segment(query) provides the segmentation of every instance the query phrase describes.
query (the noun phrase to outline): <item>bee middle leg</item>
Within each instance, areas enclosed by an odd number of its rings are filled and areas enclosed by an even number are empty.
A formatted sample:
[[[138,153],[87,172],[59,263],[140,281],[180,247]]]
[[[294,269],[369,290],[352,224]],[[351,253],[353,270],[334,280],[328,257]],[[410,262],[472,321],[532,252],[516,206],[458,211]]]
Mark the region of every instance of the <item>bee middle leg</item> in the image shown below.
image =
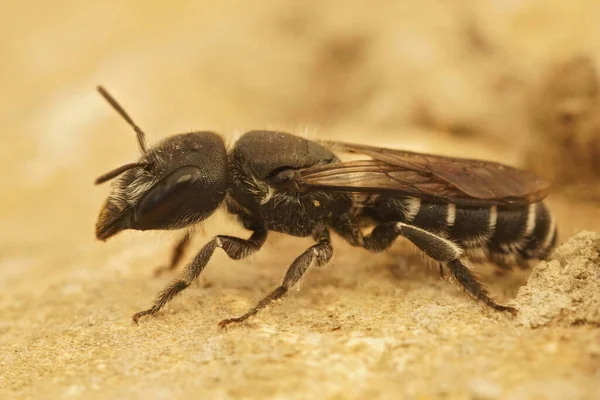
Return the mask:
[[[336,227],[336,231],[353,245],[359,245],[372,252],[381,252],[388,249],[398,236],[403,236],[409,240],[427,255],[438,263],[447,267],[451,275],[464,289],[469,295],[500,311],[516,312],[515,308],[498,304],[490,298],[487,290],[466,265],[460,259],[463,254],[463,250],[453,242],[420,228],[400,222],[388,222],[377,225],[370,234],[363,236],[360,231],[352,227],[350,219]]]
[[[266,240],[267,234],[267,230],[256,230],[248,240],[235,237],[222,235],[216,236],[205,245],[196,256],[192,262],[182,271],[180,278],[172,283],[160,292],[154,301],[152,307],[146,310],[135,313],[132,317],[133,321],[137,323],[140,317],[157,313],[161,308],[179,293],[185,289],[200,275],[212,256],[216,248],[221,247],[231,259],[238,260],[244,258],[254,253],[260,249]]]
[[[285,295],[302,277],[309,268],[313,266],[322,266],[328,263],[333,254],[333,249],[331,245],[328,231],[323,231],[316,238],[318,243],[305,250],[301,255],[297,257],[288,269],[281,285],[265,297],[247,312],[243,315],[239,317],[225,319],[219,323],[219,327],[223,328],[232,323],[239,323],[255,315],[261,310],[274,301],[279,299]]]

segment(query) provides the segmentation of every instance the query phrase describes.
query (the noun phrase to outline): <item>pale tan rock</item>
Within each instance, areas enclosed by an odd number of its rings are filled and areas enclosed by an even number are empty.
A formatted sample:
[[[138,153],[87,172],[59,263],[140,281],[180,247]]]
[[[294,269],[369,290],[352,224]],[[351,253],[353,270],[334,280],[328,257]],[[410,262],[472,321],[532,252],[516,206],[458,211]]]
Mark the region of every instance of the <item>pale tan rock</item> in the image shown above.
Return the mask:
[[[528,280],[527,284],[520,289],[515,303],[519,311],[519,322],[525,326],[538,327],[553,324],[579,325],[584,324],[600,326],[600,234],[593,232],[581,232],[571,238],[557,249],[551,260],[539,263],[534,269]]]

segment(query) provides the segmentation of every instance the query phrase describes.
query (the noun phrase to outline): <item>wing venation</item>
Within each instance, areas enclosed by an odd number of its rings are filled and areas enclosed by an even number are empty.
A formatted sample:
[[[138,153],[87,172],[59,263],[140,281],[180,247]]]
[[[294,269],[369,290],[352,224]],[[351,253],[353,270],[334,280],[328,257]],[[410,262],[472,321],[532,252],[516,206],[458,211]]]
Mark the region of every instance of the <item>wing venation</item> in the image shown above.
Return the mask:
[[[548,194],[549,182],[527,171],[492,162],[477,160],[448,157],[363,145],[329,141],[321,143],[337,151],[363,154],[373,159],[343,162],[318,166],[300,170],[298,184],[305,189],[342,190],[353,192],[387,193],[420,197],[430,197],[450,202],[476,204],[528,204],[542,200]]]

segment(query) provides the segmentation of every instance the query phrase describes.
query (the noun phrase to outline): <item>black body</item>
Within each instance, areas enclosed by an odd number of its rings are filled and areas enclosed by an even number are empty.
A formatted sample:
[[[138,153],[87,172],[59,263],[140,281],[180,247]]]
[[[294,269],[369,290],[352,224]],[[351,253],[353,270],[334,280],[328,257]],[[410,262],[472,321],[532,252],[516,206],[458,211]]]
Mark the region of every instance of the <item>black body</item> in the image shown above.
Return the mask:
[[[279,190],[273,187],[272,181],[277,179],[278,175],[292,169],[300,169],[338,161],[337,157],[322,146],[299,137],[280,132],[262,131],[252,131],[243,135],[236,143],[230,154],[230,163],[231,177],[229,195],[226,201],[229,211],[242,217],[252,219],[266,229],[300,237],[310,236],[330,225],[333,221],[352,207],[352,200],[348,193],[327,193],[320,191],[305,193],[289,190]]]
[[[203,270],[216,248],[222,248],[232,259],[241,259],[259,250],[267,238],[268,230],[300,237],[312,236],[316,243],[295,259],[281,285],[243,316],[222,321],[221,326],[244,320],[287,292],[310,267],[325,265],[333,255],[329,232],[333,230],[351,244],[375,252],[386,251],[398,236],[404,236],[450,273],[467,293],[498,310],[515,311],[511,307],[500,305],[493,301],[462,260],[467,257],[476,260],[487,259],[504,268],[517,264],[525,267],[529,259],[545,259],[556,242],[556,224],[543,203],[500,203],[481,201],[456,204],[444,197],[391,194],[370,189],[370,193],[353,193],[344,190],[307,188],[299,172],[341,164],[340,159],[325,146],[288,133],[269,131],[253,131],[245,133],[228,152],[221,137],[208,131],[174,136],[146,151],[143,133],[105,91],[100,91],[136,130],[143,155],[137,163],[128,164],[99,178],[99,183],[120,175],[113,185],[113,191],[100,214],[97,226],[97,238],[104,240],[124,229],[175,229],[189,227],[206,218],[221,204],[251,233],[248,239],[219,235],[208,242],[183,271],[180,278],[161,292],[150,309],[134,314],[135,322],[142,316],[155,313],[177,294],[191,284]],[[186,232],[175,248],[169,269],[176,267],[189,241],[190,233]],[[465,182],[466,192],[477,192],[473,182]],[[456,189],[443,191],[450,196],[462,195]],[[512,194],[495,181],[495,190]],[[374,227],[369,234],[362,233],[367,225]]]
[[[381,196],[370,202],[364,209],[363,215],[367,216],[378,222],[398,221],[416,226],[452,241],[465,251],[467,257],[475,261],[489,260],[504,268],[517,264],[524,267],[529,259],[545,259],[554,245],[557,237],[555,224],[545,205],[541,202],[525,206],[502,206],[472,207],[457,205],[450,203],[432,203],[413,197]]]
[[[221,137],[211,132],[195,132],[174,136],[160,143],[152,149],[146,152],[136,166],[123,172],[113,185],[114,189],[101,213],[97,226],[97,235],[99,239],[104,240],[124,229],[149,230],[164,229],[176,229],[191,225],[209,216],[222,203],[228,188],[227,153]]]

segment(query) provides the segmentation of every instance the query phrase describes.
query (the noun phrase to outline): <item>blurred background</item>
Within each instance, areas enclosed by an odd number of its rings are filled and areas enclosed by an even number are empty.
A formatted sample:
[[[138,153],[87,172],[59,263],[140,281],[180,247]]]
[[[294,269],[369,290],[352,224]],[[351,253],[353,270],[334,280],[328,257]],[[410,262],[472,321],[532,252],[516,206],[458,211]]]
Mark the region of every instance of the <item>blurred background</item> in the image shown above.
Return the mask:
[[[65,313],[82,295],[89,309],[101,302],[118,317],[119,324],[127,324],[128,313],[144,306],[164,281],[152,282],[150,263],[168,256],[168,240],[162,236],[125,234],[104,245],[94,241],[94,223],[108,188],[92,186],[95,177],[138,156],[134,133],[94,90],[97,84],[105,85],[146,132],[151,144],[171,134],[197,130],[215,130],[232,139],[248,129],[280,129],[317,138],[329,138],[465,157],[488,159],[530,169],[555,181],[555,191],[548,201],[558,217],[562,241],[581,230],[600,230],[600,1],[581,0],[576,3],[561,0],[433,1],[311,2],[251,1],[119,1],[89,2],[58,0],[37,2],[4,2],[0,26],[0,109],[3,131],[0,137],[1,180],[0,281],[3,309],[11,311],[10,321],[27,316],[23,325],[69,324],[70,318],[49,307],[53,304]],[[205,227],[207,236],[238,231],[218,217]],[[206,272],[216,280],[239,279],[226,271],[232,263],[224,257],[217,259],[224,267]],[[5,342],[21,336],[26,326],[7,322],[3,329]],[[29,388],[32,382],[11,375],[11,387]],[[262,272],[270,278],[260,290],[271,288],[282,272]],[[307,243],[281,240],[296,254]],[[101,280],[110,288],[101,289],[90,282]],[[240,293],[251,303],[259,294]]]
[[[87,3],[64,1],[38,3],[34,9],[27,3],[7,2],[2,19],[1,109],[4,128],[0,153],[6,167],[2,169],[4,185],[2,214],[3,226],[23,226],[44,223],[44,230],[29,230],[15,242],[64,234],[76,228],[88,233],[105,190],[91,187],[93,177],[138,156],[132,132],[95,92],[97,83],[107,86],[155,142],[168,135],[198,129],[213,129],[231,137],[248,129],[279,128],[316,137],[340,138],[418,150],[492,159],[533,169],[562,183],[585,178],[586,184],[599,177],[599,111],[600,2],[583,0],[575,7],[558,0],[542,1],[372,2],[368,7],[360,2],[255,2],[251,7],[245,2],[113,2]],[[15,240],[15,233],[4,228],[2,242]],[[63,211],[59,223],[49,221]]]

